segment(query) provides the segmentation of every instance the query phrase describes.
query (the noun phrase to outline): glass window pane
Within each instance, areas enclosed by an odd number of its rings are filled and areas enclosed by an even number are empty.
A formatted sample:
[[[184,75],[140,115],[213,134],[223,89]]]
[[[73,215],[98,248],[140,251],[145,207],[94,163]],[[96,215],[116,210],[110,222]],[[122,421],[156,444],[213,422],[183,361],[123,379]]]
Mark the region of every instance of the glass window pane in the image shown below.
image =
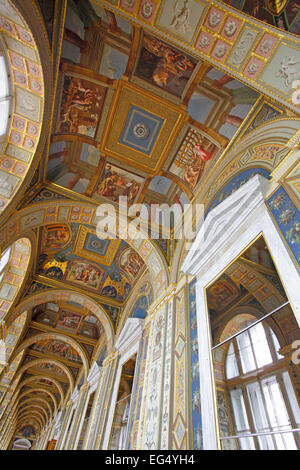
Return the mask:
[[[236,337],[240,354],[243,372],[246,373],[249,371],[256,369],[256,367],[253,354],[249,336],[248,331],[247,331]]]
[[[270,332],[274,347],[277,359],[281,359],[285,357],[280,354],[279,353],[280,345],[276,335],[275,334],[271,328],[269,330]]]
[[[237,377],[239,374],[236,358],[233,343],[231,343],[228,349],[226,364],[226,373],[227,379],[234,378],[232,377]]]
[[[292,409],[296,423],[297,428],[299,428],[300,426],[300,411],[297,399],[294,390],[289,374],[286,370],[282,375],[283,377],[283,381],[286,388],[287,393],[289,400],[290,405]]]
[[[251,433],[246,412],[243,395],[241,389],[230,390],[230,393],[232,404],[235,421],[236,429],[236,433],[239,435],[247,434]],[[248,450],[255,449],[253,438],[243,438],[239,440],[239,444],[242,450]]]
[[[261,391],[258,382],[255,382],[247,385],[247,391],[251,408],[255,429],[257,433],[262,432],[270,431],[270,427],[268,423],[267,416],[263,400]],[[275,449],[275,445],[271,436],[260,436],[258,438],[260,449],[265,450],[271,450]]]
[[[8,96],[9,94],[9,87],[7,71],[4,57],[0,55],[0,98],[4,98]]]
[[[251,328],[250,328],[249,332],[251,336],[252,343],[257,364],[258,368],[268,364],[272,363],[272,358],[269,347],[264,328],[261,323],[259,323]]]
[[[5,269],[8,263],[10,258],[11,248],[7,248],[3,253],[0,260],[0,283],[4,275]]]

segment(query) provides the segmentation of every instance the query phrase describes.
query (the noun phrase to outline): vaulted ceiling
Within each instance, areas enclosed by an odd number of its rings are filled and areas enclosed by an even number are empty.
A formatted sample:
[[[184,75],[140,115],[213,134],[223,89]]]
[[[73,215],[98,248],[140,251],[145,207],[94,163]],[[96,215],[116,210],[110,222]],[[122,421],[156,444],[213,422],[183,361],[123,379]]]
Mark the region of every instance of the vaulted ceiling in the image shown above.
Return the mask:
[[[222,1],[212,6],[201,0],[165,2],[158,15],[158,1],[116,0],[106,1],[70,0],[66,2],[37,0],[36,5],[44,22],[42,26],[49,40],[54,78],[51,84],[52,108],[47,126],[48,142],[19,208],[29,205],[37,222],[28,222],[35,235],[35,261],[22,301],[27,311],[15,320],[20,335],[15,357],[0,387],[13,378],[15,369],[21,370],[10,392],[18,397],[18,429],[27,428],[18,435],[33,438],[79,383],[86,379],[86,371],[96,359],[100,364],[105,357],[111,337],[116,332],[128,302],[136,292],[139,301],[131,312],[142,317],[153,298],[152,288],[142,286],[143,277],[152,275],[154,290],[165,281],[175,244],[173,240],[155,240],[152,245],[132,245],[124,239],[102,240],[97,237],[92,211],[101,203],[110,203],[118,212],[120,196],[127,197],[128,206],[142,202],[148,205],[165,203],[183,206],[194,199],[213,172],[223,161],[226,151],[250,130],[287,112],[281,104],[286,101],[291,108],[295,107],[282,89],[281,80],[289,80],[291,76],[279,77],[267,69],[269,59],[273,58],[283,40],[277,29],[268,34],[256,23],[251,31],[247,22],[243,23],[235,10],[222,9]],[[295,33],[299,30],[298,2],[250,2],[227,0],[226,3],[259,19]],[[209,295],[211,312],[221,311],[225,304],[239,301],[248,294],[227,272]],[[249,173],[260,172],[267,176],[273,164],[280,162],[282,147],[273,145],[267,156],[265,148],[249,156]],[[22,119],[15,123],[14,135],[22,133],[25,145],[35,129]],[[20,73],[24,62],[17,61],[17,50],[14,54],[13,71]],[[224,186],[215,205],[236,188]],[[37,72],[27,64],[30,84]],[[158,223],[157,214],[152,209],[147,216]],[[271,98],[267,101],[260,91],[269,89]],[[222,170],[228,174],[238,168],[227,165]],[[14,158],[7,154],[6,171]],[[157,251],[157,258],[149,254],[153,245]],[[274,10],[276,4],[283,4],[280,12]],[[162,260],[165,271],[158,264],[157,259]],[[36,295],[33,306],[28,299]],[[247,41],[248,52],[242,56]],[[236,187],[245,182],[241,177]]]

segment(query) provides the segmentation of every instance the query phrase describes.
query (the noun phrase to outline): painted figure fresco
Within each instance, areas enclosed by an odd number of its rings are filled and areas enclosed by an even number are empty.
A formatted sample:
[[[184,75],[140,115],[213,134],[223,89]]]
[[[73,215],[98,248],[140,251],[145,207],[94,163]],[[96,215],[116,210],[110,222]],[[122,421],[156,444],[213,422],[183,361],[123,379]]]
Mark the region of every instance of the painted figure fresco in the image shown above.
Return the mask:
[[[120,257],[120,267],[129,275],[132,280],[136,278],[144,264],[142,258],[138,255],[139,254],[130,248],[129,248],[124,251]]]
[[[101,86],[80,78],[76,78],[66,75],[64,78],[62,99],[61,104],[60,116],[57,128],[57,132],[68,133],[76,133],[94,138],[96,133],[99,118],[103,105],[106,89],[105,87]]]
[[[63,310],[60,313],[60,315],[57,323],[57,327],[60,327],[65,329],[76,330],[78,326],[82,316],[77,314]]]
[[[125,170],[123,170],[110,164],[106,164],[106,165],[102,179],[96,190],[95,195],[101,196],[109,199],[113,201],[118,201],[120,196],[127,197],[127,202],[130,206],[135,200],[139,192],[141,184],[143,180],[142,178],[132,174]]]
[[[182,95],[187,83],[196,67],[197,61],[191,57],[183,53],[162,41],[149,35],[144,35],[142,47],[136,69],[136,75],[159,87],[164,89],[178,96]]]
[[[71,267],[70,271],[68,271],[67,275],[66,280],[74,282],[74,281],[85,286],[87,286],[94,289],[98,289],[100,285],[103,275],[102,271],[95,266],[89,263],[73,261]]]
[[[194,279],[189,286],[189,300],[190,322],[190,338],[191,346],[190,350],[191,370],[191,378],[192,404],[192,423],[193,445],[193,449],[200,450],[203,448],[202,428],[202,419],[200,397],[199,361],[199,356],[198,347],[195,347],[195,343],[197,346],[197,320],[196,297],[196,282]]]
[[[56,224],[54,225],[47,226],[43,228],[42,245],[44,249],[50,250],[64,247],[70,239],[70,231],[67,225],[63,224]]]
[[[190,127],[180,147],[173,164],[169,170],[182,178],[183,178],[191,190],[194,190],[204,170],[205,163],[213,158],[218,151],[218,147],[198,130]]]

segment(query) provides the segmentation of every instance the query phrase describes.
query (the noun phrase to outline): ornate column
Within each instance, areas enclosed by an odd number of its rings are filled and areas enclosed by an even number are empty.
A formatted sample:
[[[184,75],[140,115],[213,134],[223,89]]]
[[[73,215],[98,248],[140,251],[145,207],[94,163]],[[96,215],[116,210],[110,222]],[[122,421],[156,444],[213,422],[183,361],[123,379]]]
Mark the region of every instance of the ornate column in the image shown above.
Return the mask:
[[[99,388],[95,400],[95,416],[93,424],[95,430],[94,435],[90,434],[90,436],[87,445],[89,449],[102,449],[102,443],[106,427],[108,408],[111,398],[112,389],[111,384],[114,384],[116,368],[118,363],[119,352],[112,352],[103,362],[103,369]]]
[[[95,431],[96,421],[97,404],[99,397],[99,392],[101,389],[101,379],[103,367],[96,362],[95,362],[91,369],[88,377],[88,381],[90,384],[90,391],[89,395],[95,391],[94,399],[88,424],[86,431],[82,448],[88,450],[90,450]]]
[[[115,410],[116,403],[123,364],[136,353],[138,353],[143,332],[144,320],[136,318],[128,318],[122,330],[115,343],[115,347],[119,352],[116,371],[111,394],[110,403],[107,416],[105,431],[101,448],[103,449],[107,449],[109,445],[109,441]],[[135,368],[135,373],[136,375],[137,368]]]
[[[150,333],[148,334],[147,357],[145,367],[143,389],[142,397],[140,407],[140,417],[136,443],[136,448],[148,450],[161,449],[170,449],[171,418],[172,413],[170,409],[171,405],[172,355],[174,312],[174,305],[172,299],[176,289],[171,285],[162,298],[155,303],[145,320],[145,329]]]
[[[66,407],[64,412],[65,412],[63,420],[57,439],[56,449],[58,450],[62,450],[64,448],[64,444],[66,440],[66,431],[68,427],[70,419],[71,419],[71,413],[73,405],[73,403],[71,399],[67,402],[67,403]]]
[[[89,385],[86,381],[81,387],[79,392],[79,396],[77,401],[76,408],[72,423],[71,428],[69,432],[70,436],[70,438],[68,441],[67,448],[71,450],[75,448],[76,442],[79,437],[78,433],[78,429],[81,422],[81,419],[84,407],[86,406],[86,401],[89,388]]]

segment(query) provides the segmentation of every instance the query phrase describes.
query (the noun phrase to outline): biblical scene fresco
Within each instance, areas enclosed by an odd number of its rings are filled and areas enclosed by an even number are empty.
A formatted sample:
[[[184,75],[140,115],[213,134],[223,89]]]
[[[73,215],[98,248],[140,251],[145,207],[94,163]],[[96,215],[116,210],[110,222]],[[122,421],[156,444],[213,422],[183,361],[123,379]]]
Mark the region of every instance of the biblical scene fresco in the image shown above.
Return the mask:
[[[130,205],[135,202],[143,183],[144,179],[136,175],[131,173],[127,170],[117,167],[109,163],[106,163],[102,176],[94,194],[94,198],[104,197],[110,200],[118,202],[120,196],[127,197],[127,204]]]
[[[193,73],[197,65],[197,61],[189,55],[185,54],[172,46],[148,34],[144,34],[140,53],[135,72],[137,76],[148,81],[153,84],[177,96],[182,96],[187,84]]]
[[[46,339],[48,340],[39,341],[33,344],[29,348],[30,350],[35,352],[44,354],[48,354],[55,357],[62,358],[70,362],[73,362],[77,364],[82,364],[81,358],[77,352],[68,344],[64,342],[57,340],[50,340]]]
[[[95,138],[97,128],[103,105],[106,92],[106,87],[96,84],[85,79],[65,75],[63,79],[63,85],[59,119],[57,125],[56,132],[61,133],[74,133],[93,138]]]
[[[206,162],[214,158],[218,152],[219,148],[216,144],[212,142],[212,139],[204,135],[204,133],[195,128],[190,128],[187,132],[185,137],[180,147],[175,159],[172,164],[169,171],[182,178],[192,191],[195,190],[196,187],[204,170]]]
[[[145,265],[142,259],[125,241],[113,240],[99,240],[94,231],[85,226],[79,228],[78,224],[72,224],[72,228],[68,231],[72,233],[72,239],[67,248],[59,250],[48,249],[45,240],[50,232],[57,238],[57,233],[48,226],[41,229],[41,238],[42,242],[37,267],[37,271],[45,276],[65,282],[97,293],[103,296],[122,301],[126,299],[134,284],[145,269]],[[64,320],[70,329],[77,321],[75,317]],[[43,320],[53,324],[53,317],[46,311]],[[50,241],[52,247],[53,240]]]
[[[227,307],[241,296],[241,292],[239,288],[228,276],[224,275],[207,290],[208,306],[212,315],[215,312],[220,311]]]
[[[79,336],[85,336],[94,340],[98,340],[103,332],[103,327],[97,318],[91,315],[87,315],[86,312],[82,313],[72,311],[65,305],[51,304],[47,303],[47,304],[37,306],[33,309],[32,316],[32,322],[44,324],[61,331],[70,332]],[[83,310],[80,305],[81,312]]]

